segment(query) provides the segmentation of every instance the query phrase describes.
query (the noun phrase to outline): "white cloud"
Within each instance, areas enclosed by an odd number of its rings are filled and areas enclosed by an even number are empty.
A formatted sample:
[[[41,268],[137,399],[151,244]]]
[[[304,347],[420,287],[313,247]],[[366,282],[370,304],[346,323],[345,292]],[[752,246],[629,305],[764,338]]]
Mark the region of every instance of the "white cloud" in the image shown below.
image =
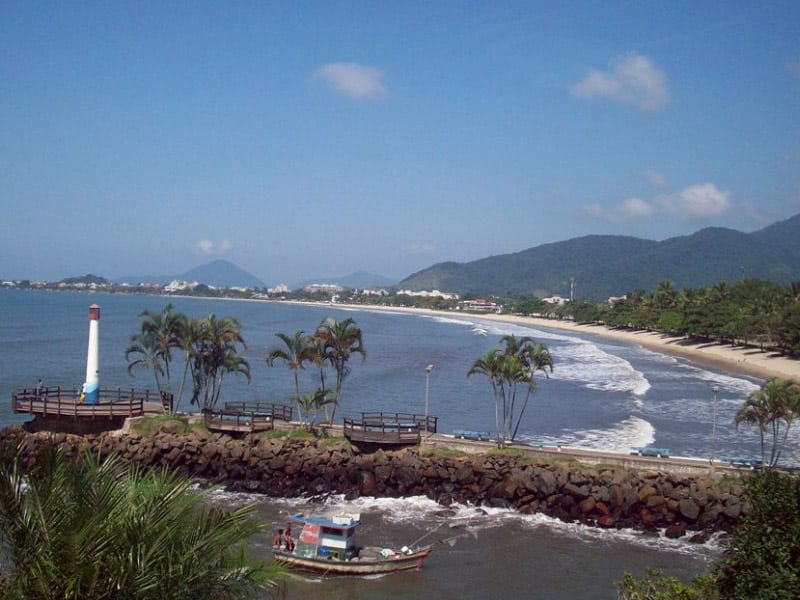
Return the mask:
[[[655,211],[652,205],[638,198],[630,198],[622,201],[618,208],[620,215],[626,218],[642,218],[651,216]]]
[[[587,205],[583,208],[588,214],[612,221],[624,221],[647,218],[659,215],[666,215],[677,216],[681,218],[708,217],[720,216],[730,208],[730,192],[720,190],[712,183],[690,185],[675,194],[662,195],[649,202],[638,198],[628,198],[611,207],[606,208],[597,203]]]
[[[645,171],[644,175],[646,179],[651,186],[655,188],[666,188],[668,184],[666,177],[662,174],[658,172],[654,171]]]
[[[712,183],[691,185],[676,194],[667,195],[657,198],[656,202],[664,212],[682,217],[705,217],[718,216],[726,212],[730,208],[729,192],[720,190]]]
[[[217,245],[213,241],[206,239],[201,239],[195,243],[194,248],[196,253],[203,256],[221,255],[225,254],[233,248],[233,243],[229,240],[224,240]]]
[[[318,68],[313,74],[314,79],[322,80],[335,90],[354,98],[361,99],[388,95],[388,90],[384,83],[384,74],[381,70],[374,67],[363,66],[355,63],[331,63]]]
[[[670,103],[667,76],[648,58],[633,52],[612,62],[610,70],[604,71],[591,69],[584,78],[570,87],[570,91],[573,95],[583,97],[608,97],[629,104],[646,111],[656,111]]]

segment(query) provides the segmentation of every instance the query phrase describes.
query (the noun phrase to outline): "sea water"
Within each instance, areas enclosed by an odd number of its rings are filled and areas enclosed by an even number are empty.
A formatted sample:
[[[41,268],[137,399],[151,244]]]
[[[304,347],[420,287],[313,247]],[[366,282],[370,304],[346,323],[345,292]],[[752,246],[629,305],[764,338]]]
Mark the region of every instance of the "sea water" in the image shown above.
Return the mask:
[[[483,320],[472,315],[434,316],[323,305],[63,292],[0,290],[0,398],[0,427],[23,421],[28,415],[14,415],[10,409],[11,389],[34,385],[40,377],[46,385],[80,386],[85,377],[89,304],[100,304],[100,386],[155,388],[152,372],[135,370],[129,375],[124,353],[132,335],[138,332],[142,310],[160,311],[168,303],[190,316],[236,317],[241,324],[252,375],[250,384],[243,376],[226,375],[220,401],[274,402],[291,404],[294,393],[293,373],[281,363],[269,368],[264,358],[268,349],[282,346],[275,333],[312,332],[325,317],[352,318],[362,330],[366,358],[354,354],[349,363],[351,371],[344,384],[337,418],[366,411],[409,412],[437,416],[439,433],[460,429],[494,431],[494,399],[489,381],[479,375],[466,377],[471,364],[508,334],[525,335],[547,344],[556,365],[551,375],[537,374],[537,386],[520,423],[518,438],[523,441],[559,441],[562,445],[627,452],[633,446],[654,445],[681,456],[761,456],[757,431],[735,428],[732,418],[746,397],[763,383],[759,380],[595,336]],[[522,516],[507,510],[470,514],[473,532],[452,546],[439,547],[421,572],[392,575],[390,580],[298,583],[288,597],[321,598],[382,598],[390,584],[393,597],[437,598],[504,597],[561,598],[614,598],[613,583],[626,570],[640,573],[649,565],[683,577],[706,569],[720,551],[714,542],[697,546],[638,534],[609,532],[563,524],[538,516]],[[435,505],[425,499],[386,500],[364,499],[365,534],[383,535],[406,544],[436,525],[444,530],[460,526]],[[265,520],[281,520],[297,502],[252,496]],[[314,368],[300,372],[301,393],[309,394],[318,386]],[[797,463],[797,455],[786,451],[784,461]],[[712,387],[720,388],[715,400]]]

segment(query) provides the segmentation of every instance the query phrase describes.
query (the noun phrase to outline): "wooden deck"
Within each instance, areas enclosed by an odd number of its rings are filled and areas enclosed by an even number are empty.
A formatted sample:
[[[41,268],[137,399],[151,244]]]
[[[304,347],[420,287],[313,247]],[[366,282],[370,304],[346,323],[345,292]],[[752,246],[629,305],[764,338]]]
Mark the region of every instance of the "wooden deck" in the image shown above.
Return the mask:
[[[245,413],[234,411],[203,409],[202,413],[204,422],[209,431],[232,433],[253,433],[270,430],[274,428],[274,420],[269,416],[258,416],[251,413]]]
[[[293,407],[284,404],[266,403],[226,402],[224,406],[224,410],[229,411],[238,411],[244,413],[253,413],[257,415],[270,416],[275,420],[292,421]]]
[[[172,405],[173,397],[171,393],[155,391],[104,387],[99,390],[99,402],[95,404],[87,404],[80,399],[80,389],[75,387],[49,386],[51,387],[17,389],[12,392],[12,409],[14,413],[26,413],[51,419],[116,419],[141,416],[155,407],[162,412],[168,412]]]
[[[360,418],[344,418],[343,435],[354,443],[391,446],[420,444],[422,437],[422,431],[431,434],[436,433],[438,417],[404,413],[366,412],[361,414]]]
[[[228,402],[222,410],[206,409],[202,411],[205,425],[211,431],[242,434],[253,433],[274,429],[274,423],[276,419],[290,421],[292,416],[292,408],[286,405],[261,403],[238,403]]]

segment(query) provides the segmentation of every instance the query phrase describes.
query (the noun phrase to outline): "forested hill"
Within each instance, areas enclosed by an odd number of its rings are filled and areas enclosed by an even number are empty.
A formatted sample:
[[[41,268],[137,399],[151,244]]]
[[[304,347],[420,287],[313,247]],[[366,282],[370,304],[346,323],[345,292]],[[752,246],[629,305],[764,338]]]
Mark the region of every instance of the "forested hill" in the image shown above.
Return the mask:
[[[759,278],[784,283],[800,279],[800,213],[789,219],[748,234],[725,228],[706,228],[688,236],[670,238],[660,242],[626,236],[592,235],[535,247],[515,253],[490,257],[466,263],[439,263],[406,278],[397,285],[404,289],[436,289],[464,294],[501,295],[533,294],[545,298],[555,292],[568,297],[572,278],[575,285],[575,297],[588,300],[601,300],[611,296],[624,294],[639,288],[646,290],[654,289],[660,281],[671,280],[676,288],[710,286],[722,280],[733,281],[745,278]]]

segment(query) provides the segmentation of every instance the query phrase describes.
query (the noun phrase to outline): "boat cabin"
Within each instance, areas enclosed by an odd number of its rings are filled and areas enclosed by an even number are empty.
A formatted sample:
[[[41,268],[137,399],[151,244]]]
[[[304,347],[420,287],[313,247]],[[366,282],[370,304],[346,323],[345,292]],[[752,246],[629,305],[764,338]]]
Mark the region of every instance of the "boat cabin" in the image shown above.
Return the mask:
[[[302,528],[294,550],[295,555],[306,558],[321,558],[337,561],[349,560],[358,555],[359,549],[354,540],[355,530],[360,521],[360,515],[356,513],[340,513],[329,517],[317,516],[305,516],[301,514],[293,515],[291,521],[300,524]]]

